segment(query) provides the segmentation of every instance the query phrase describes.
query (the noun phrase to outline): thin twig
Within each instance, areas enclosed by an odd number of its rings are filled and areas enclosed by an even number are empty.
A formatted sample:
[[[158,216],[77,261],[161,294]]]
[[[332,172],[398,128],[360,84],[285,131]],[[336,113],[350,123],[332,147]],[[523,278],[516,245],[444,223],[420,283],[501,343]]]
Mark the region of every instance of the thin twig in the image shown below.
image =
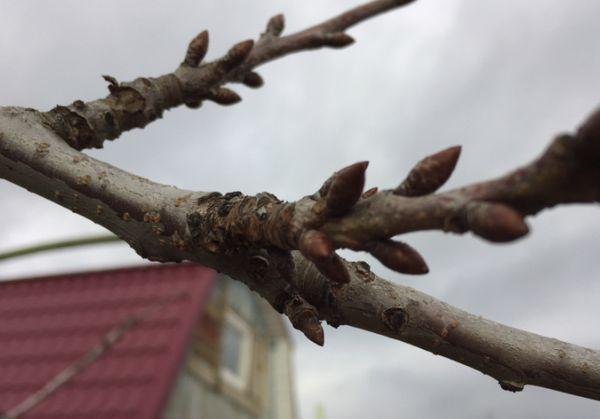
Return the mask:
[[[72,239],[62,240],[33,245],[20,248],[0,253],[0,261],[6,260],[33,254],[50,251],[61,249],[77,247],[115,242],[122,241],[117,236],[110,234],[104,234]]]
[[[221,86],[229,82],[241,82],[254,89],[263,85],[263,80],[252,68],[292,53],[326,47],[341,48],[352,44],[354,40],[344,30],[381,13],[409,4],[415,0],[376,0],[364,4],[307,29],[285,36],[281,36],[284,26],[283,15],[274,16],[268,23],[266,30],[257,42],[249,40],[235,44],[222,58],[206,63],[201,63],[208,49],[208,31],[203,31],[191,41],[181,65],[173,72],[156,78],[142,77],[130,82],[119,83],[113,76],[103,76],[108,83],[110,94],[105,98],[85,103],[79,99],[68,106],[58,106],[45,114],[46,123],[73,147],[80,150],[87,148],[101,148],[105,140],[114,140],[123,132],[135,128],[142,128],[160,117],[165,110],[184,104],[193,108],[199,107],[204,100],[210,100],[223,105],[230,105],[241,101],[240,96],[232,90]]]

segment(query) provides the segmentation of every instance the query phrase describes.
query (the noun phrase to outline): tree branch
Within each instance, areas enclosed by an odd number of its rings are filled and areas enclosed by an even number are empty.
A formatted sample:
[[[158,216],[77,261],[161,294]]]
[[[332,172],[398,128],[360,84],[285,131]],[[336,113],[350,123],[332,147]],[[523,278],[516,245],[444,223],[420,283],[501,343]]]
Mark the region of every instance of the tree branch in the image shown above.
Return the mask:
[[[110,97],[86,104],[79,103],[44,114],[28,108],[0,108],[0,176],[97,222],[127,241],[141,256],[158,261],[192,260],[224,272],[258,292],[312,341],[323,345],[322,319],[335,326],[345,324],[399,339],[467,365],[499,380],[505,389],[515,391],[527,384],[536,385],[600,400],[600,354],[592,350],[528,333],[476,317],[407,287],[396,286],[372,274],[365,263],[348,263],[334,253],[340,247],[368,251],[393,270],[415,274],[427,272],[426,264],[415,250],[390,238],[404,232],[431,229],[459,232],[471,231],[491,241],[514,240],[529,231],[522,218],[553,205],[575,202],[597,202],[600,196],[600,111],[591,116],[574,135],[560,136],[538,160],[502,178],[443,193],[436,193],[453,171],[460,149],[453,147],[422,160],[395,190],[363,192],[367,162],[354,164],[335,173],[317,192],[294,202],[282,202],[268,192],[249,197],[240,193],[194,192],[154,183],[82,154],[76,149],[102,145],[102,141],[133,127],[143,127],[163,111],[182,102],[192,106],[201,100],[232,101],[232,92],[212,88],[230,80],[240,80],[246,69],[293,51],[348,41],[342,30],[367,17],[408,2],[377,0],[295,35],[277,38],[284,24],[279,16],[271,20],[258,43],[245,42],[235,45],[225,57],[196,68],[207,47],[206,33],[192,40],[183,64],[176,72],[157,79],[140,79],[125,85],[108,78],[112,86]],[[254,75],[247,84],[260,84]]]
[[[182,64],[173,72],[156,78],[143,77],[130,82],[120,83],[112,76],[103,76],[108,83],[110,94],[105,98],[85,103],[79,99],[68,106],[58,106],[44,114],[46,124],[54,130],[73,147],[79,150],[87,148],[102,148],[104,141],[116,139],[125,131],[135,128],[142,128],[162,116],[164,111],[184,104],[189,107],[197,109],[205,99],[224,105],[234,104],[242,99],[232,90],[220,86],[229,82],[240,82],[255,89],[263,85],[263,79],[252,70],[260,65],[291,53],[324,47],[342,48],[355,42],[344,30],[371,17],[410,3],[415,0],[377,0],[365,4],[307,29],[287,36],[281,36],[284,26],[284,15],[276,15],[268,22],[266,30],[256,43],[250,40],[241,42],[232,47],[223,57],[212,62],[201,64],[208,48],[208,31],[203,31],[191,41]]]

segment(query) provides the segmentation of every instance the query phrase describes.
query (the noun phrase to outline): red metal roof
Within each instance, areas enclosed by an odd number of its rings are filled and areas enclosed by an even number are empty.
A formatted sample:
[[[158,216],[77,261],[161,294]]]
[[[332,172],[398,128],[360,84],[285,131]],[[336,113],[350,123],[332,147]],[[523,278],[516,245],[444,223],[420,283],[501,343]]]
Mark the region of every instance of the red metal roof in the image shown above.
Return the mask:
[[[130,329],[98,359],[21,417],[25,419],[53,418],[58,419],[157,419],[161,414],[184,355],[188,339],[215,278],[215,271],[193,264],[177,265],[150,265],[134,268],[23,280],[0,282],[0,412],[5,412],[16,406],[100,342],[105,334],[129,316],[146,313],[140,323]]]

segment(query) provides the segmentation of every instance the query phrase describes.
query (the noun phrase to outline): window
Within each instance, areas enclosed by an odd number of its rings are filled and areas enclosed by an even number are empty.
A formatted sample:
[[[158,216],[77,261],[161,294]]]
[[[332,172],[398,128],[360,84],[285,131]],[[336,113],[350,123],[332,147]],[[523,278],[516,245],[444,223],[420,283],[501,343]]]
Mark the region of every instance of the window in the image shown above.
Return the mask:
[[[223,382],[239,391],[245,391],[248,386],[252,364],[253,334],[248,324],[240,317],[231,310],[227,310],[224,318],[221,342],[221,350],[220,371]]]

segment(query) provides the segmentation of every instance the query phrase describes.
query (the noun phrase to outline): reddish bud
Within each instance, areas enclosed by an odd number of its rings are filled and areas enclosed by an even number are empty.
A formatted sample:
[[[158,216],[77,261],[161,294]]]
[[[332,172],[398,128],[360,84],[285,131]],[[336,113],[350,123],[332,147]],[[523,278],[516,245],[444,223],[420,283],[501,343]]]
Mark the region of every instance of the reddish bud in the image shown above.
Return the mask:
[[[316,230],[310,230],[302,234],[299,243],[299,250],[307,259],[311,261],[320,272],[329,279],[338,283],[347,283],[351,280],[349,274],[343,262],[335,253],[330,241],[325,234]]]
[[[285,306],[285,313],[290,320],[294,328],[303,332],[308,339],[320,346],[324,346],[324,332],[317,316],[317,312],[315,308],[298,295],[297,295],[290,299]]]
[[[258,73],[254,72],[249,72],[244,76],[243,83],[247,86],[253,88],[257,88],[261,87],[264,83],[264,81],[260,75]]]
[[[360,199],[365,183],[365,172],[369,163],[365,161],[348,166],[335,173],[332,177],[326,196],[326,204],[329,211],[332,215],[341,215],[349,211],[356,203]]]
[[[233,46],[222,59],[219,60],[219,65],[225,72],[229,72],[242,63],[243,63],[252,50],[254,45],[254,40],[247,40],[239,43]]]
[[[321,262],[313,262],[322,274],[332,281],[341,284],[345,284],[350,282],[350,275],[343,261],[338,255],[334,253],[331,259],[327,261]]]
[[[285,25],[285,20],[283,14],[279,14],[270,18],[267,24],[266,31],[269,35],[278,36],[283,32]]]
[[[503,204],[495,204],[482,202],[476,203],[467,208],[466,218],[469,229],[475,234],[483,238],[493,242],[508,242],[519,238],[527,234],[529,229],[521,214],[513,209]]]
[[[109,83],[109,85],[118,87],[119,85],[119,84],[116,78],[112,76],[108,75],[102,75],[102,78]]]
[[[205,30],[196,36],[189,44],[183,64],[192,67],[196,67],[202,60],[207,52],[209,41],[208,31]]]
[[[109,83],[108,88],[111,94],[116,94],[119,90],[120,86],[118,81],[117,81],[115,77],[108,75],[102,75],[102,78]]]
[[[210,93],[211,94],[207,98],[219,104],[224,105],[229,105],[237,103],[241,101],[241,97],[234,91],[227,88],[218,88]]]
[[[394,194],[405,196],[420,196],[429,194],[434,192],[438,189],[448,180],[455,168],[461,151],[461,146],[454,146],[427,157],[420,161],[409,173],[405,180],[394,190]]]
[[[305,320],[302,331],[307,338],[316,344],[320,346],[324,346],[324,332],[322,327],[320,323],[316,317],[310,317]]]
[[[324,34],[323,41],[324,45],[327,45],[336,48],[341,48],[352,44],[356,41],[352,37],[343,32],[338,32],[334,33]]]
[[[299,249],[303,255],[312,261],[317,260],[325,260],[330,258],[334,252],[333,248],[329,240],[325,234],[316,230],[310,230],[303,233],[299,241]]]
[[[294,325],[295,328],[303,332],[306,337],[314,343],[320,346],[324,346],[324,332],[322,327],[320,323],[316,317],[306,317],[301,325],[298,326]]]
[[[390,240],[386,240],[375,243],[367,250],[384,265],[389,268],[397,272],[416,275],[425,274],[429,272],[428,266],[420,254],[413,248],[407,244],[402,242]]]

